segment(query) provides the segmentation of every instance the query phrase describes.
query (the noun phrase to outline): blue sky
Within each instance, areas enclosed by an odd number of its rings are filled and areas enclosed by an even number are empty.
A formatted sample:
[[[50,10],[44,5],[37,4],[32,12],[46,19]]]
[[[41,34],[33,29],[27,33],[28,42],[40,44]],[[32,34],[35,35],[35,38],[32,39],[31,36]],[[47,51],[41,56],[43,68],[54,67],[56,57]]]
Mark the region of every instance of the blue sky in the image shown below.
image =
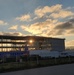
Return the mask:
[[[74,0],[0,0],[0,35],[20,35],[18,36],[25,35],[33,35],[53,37],[64,38],[66,39],[66,46],[74,46]]]

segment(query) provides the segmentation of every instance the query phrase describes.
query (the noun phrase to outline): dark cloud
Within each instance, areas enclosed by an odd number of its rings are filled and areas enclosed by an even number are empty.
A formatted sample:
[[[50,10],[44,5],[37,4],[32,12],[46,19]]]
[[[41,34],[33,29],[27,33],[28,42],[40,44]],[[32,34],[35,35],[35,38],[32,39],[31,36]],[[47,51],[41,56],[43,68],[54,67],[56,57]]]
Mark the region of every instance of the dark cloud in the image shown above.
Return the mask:
[[[74,34],[74,19],[73,19],[69,20],[69,21],[62,24],[56,25],[54,28],[54,29],[49,32],[48,31],[48,35],[62,35],[66,34],[64,35],[69,34]]]
[[[69,20],[69,21],[59,25],[57,25],[54,29],[59,31],[55,34],[58,35],[60,34],[61,35],[66,33],[66,31],[70,31],[67,33],[70,34],[74,33],[74,19],[73,19]]]
[[[70,19],[69,21],[62,24],[56,26],[55,29],[64,29],[62,30],[67,29],[73,29],[74,27],[74,19]]]
[[[64,23],[60,25],[58,25],[54,28],[57,29],[70,29],[74,27],[72,23],[68,22]]]
[[[69,21],[69,22],[74,23],[74,18]]]
[[[19,32],[1,32],[0,35],[7,35],[12,36],[16,36],[23,35]]]

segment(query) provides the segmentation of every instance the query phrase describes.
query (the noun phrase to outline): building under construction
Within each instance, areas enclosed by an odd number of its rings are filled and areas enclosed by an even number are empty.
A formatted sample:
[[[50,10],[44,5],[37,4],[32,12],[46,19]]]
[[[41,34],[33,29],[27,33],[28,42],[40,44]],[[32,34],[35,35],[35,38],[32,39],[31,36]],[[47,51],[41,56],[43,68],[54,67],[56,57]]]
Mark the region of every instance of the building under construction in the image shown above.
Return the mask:
[[[55,38],[48,37],[36,36],[12,36],[4,35],[0,35],[0,52],[14,51],[20,51],[18,50],[23,51],[24,51],[24,46],[27,45],[29,50],[44,50],[57,51],[64,51],[65,49],[65,39]]]

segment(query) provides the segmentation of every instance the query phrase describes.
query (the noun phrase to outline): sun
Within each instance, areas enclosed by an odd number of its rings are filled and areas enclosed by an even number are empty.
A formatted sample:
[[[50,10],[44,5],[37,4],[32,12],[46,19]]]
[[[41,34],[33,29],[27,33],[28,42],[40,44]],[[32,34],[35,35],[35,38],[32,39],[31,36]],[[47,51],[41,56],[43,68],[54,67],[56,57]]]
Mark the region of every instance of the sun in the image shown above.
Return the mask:
[[[33,40],[29,40],[30,43],[33,43]]]

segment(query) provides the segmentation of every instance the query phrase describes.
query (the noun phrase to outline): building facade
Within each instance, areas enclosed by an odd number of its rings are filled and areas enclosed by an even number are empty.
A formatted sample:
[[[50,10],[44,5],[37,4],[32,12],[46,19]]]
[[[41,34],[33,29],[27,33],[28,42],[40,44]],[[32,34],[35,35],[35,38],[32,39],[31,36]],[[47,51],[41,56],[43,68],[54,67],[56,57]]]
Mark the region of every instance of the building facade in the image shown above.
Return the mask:
[[[0,52],[13,51],[20,51],[18,50],[23,51],[24,51],[24,46],[27,45],[29,50],[44,50],[57,51],[64,51],[65,49],[65,39],[55,38],[48,37],[34,36],[10,36],[4,35],[0,35]]]

